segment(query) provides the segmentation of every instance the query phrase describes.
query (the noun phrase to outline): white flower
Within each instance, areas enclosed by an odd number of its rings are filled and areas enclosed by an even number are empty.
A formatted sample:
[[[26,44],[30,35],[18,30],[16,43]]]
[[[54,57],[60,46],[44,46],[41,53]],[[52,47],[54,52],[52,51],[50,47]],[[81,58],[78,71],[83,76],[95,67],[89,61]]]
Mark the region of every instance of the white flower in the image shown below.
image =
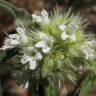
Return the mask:
[[[17,27],[16,30],[18,33],[18,34],[22,34],[25,33],[25,30],[20,27]]]
[[[63,40],[65,40],[70,37],[69,36],[65,31],[63,33],[62,31],[61,38]]]
[[[46,42],[42,40],[43,41],[41,41],[37,43],[36,43],[35,47],[38,48],[42,48],[42,52],[44,53],[48,53],[51,49],[51,46],[48,46],[47,43],[48,42]]]
[[[68,27],[64,24],[60,24],[62,25],[59,25],[59,29],[64,32],[61,33],[61,39],[63,40],[67,40],[65,39],[69,38],[69,36],[66,32],[66,27]]]
[[[67,34],[66,30],[67,26],[65,24],[61,24],[59,27],[60,30],[64,32],[61,33],[61,38],[62,40],[66,40],[68,38],[72,40],[72,41],[76,41],[76,36],[74,32],[71,33],[73,34],[68,35],[70,34]]]
[[[94,49],[96,46],[95,47],[96,43],[96,42],[93,38],[93,40],[85,42],[85,44],[86,45],[82,46],[83,52],[85,54],[85,58],[88,59],[94,59],[96,54]]]
[[[23,56],[21,59],[21,63],[24,64],[29,63],[30,69],[35,70],[36,66],[36,59],[30,56],[24,55]]]
[[[60,26],[59,24],[59,28],[61,31],[65,31],[67,26],[65,24],[61,24]]]
[[[6,43],[9,44],[11,47],[11,45],[14,46],[20,44],[18,35],[16,34],[11,34],[13,35],[9,35],[8,38],[5,39],[5,45]]]
[[[89,41],[88,40],[87,44],[92,47],[96,47],[96,40],[94,39],[93,39]]]
[[[17,27],[16,30],[17,30],[17,34],[12,34],[8,35],[8,38],[7,36],[4,42],[4,44],[0,49],[1,50],[11,49],[17,46],[18,45],[23,44],[21,43],[26,43],[28,41],[27,38],[26,32],[20,27]]]
[[[37,61],[39,61],[43,58],[42,57],[41,53],[38,52],[34,49],[33,51],[33,47],[28,47],[28,48],[25,53],[22,57],[21,59],[21,63],[24,64],[29,63],[30,67],[31,70],[35,70],[37,65]],[[29,49],[29,50],[28,51],[28,49]]]
[[[48,12],[47,14],[46,10],[42,10],[41,13],[41,15],[32,14],[32,16],[33,22],[46,23],[46,24],[49,23]]]
[[[48,14],[46,10],[42,10],[41,13],[42,17],[48,17]]]
[[[42,56],[38,51],[35,56],[36,60],[41,60],[42,58]]]
[[[49,23],[48,12],[47,14],[46,10],[42,10],[41,14],[42,20],[44,23]]]
[[[78,28],[78,23],[77,25],[74,21],[73,23],[69,24],[69,28],[71,28],[71,32],[72,30],[70,37],[70,38],[72,41],[76,41],[77,40],[76,35],[76,33],[79,27]]]
[[[18,27],[16,28],[18,35],[19,38],[21,43],[26,43],[28,41],[27,38],[26,31],[20,27]]]
[[[48,46],[47,42],[42,40],[42,41],[39,42],[35,44],[35,47],[38,48],[42,48],[42,52],[45,53],[47,53],[51,50],[51,46]]]
[[[83,51],[85,55],[86,60],[87,59],[94,58],[94,54],[93,50],[89,48],[85,48]]]
[[[94,50],[91,46],[87,45],[86,44],[83,48],[83,53],[85,54],[85,58],[88,60],[89,59],[94,59],[95,55],[95,51]]]
[[[35,45],[36,48],[41,48],[43,53],[48,53],[51,49],[53,45],[54,39],[53,41],[53,37],[49,36],[48,36],[45,34],[41,32],[38,33],[38,34],[41,41],[37,42]]]
[[[3,45],[0,49],[1,50],[5,50],[13,48],[13,46],[10,47],[9,45]]]
[[[4,44],[0,49],[1,50],[11,49],[15,47],[19,44],[20,44],[18,35],[16,34],[12,34],[10,35],[5,39]]]
[[[33,22],[37,22],[41,23],[42,22],[42,18],[39,16],[35,14],[32,14],[32,16]]]
[[[44,48],[46,44],[43,40],[41,41],[36,43],[35,46],[37,48]]]
[[[35,58],[31,58],[29,62],[30,68],[31,70],[35,70],[37,65],[36,59]]]

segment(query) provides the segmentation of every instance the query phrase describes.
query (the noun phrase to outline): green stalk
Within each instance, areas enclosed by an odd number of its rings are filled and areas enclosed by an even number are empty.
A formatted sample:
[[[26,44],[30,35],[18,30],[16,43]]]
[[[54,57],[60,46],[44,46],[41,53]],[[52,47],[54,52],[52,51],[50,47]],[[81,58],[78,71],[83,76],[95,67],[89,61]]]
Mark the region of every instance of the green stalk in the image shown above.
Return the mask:
[[[12,11],[14,10],[9,7],[5,5],[0,3],[0,9],[4,10],[5,12],[6,13],[13,19],[17,18],[16,17],[16,15],[14,11]]]
[[[27,15],[25,11],[22,9],[18,8],[4,0],[0,0],[0,8],[6,12],[7,13],[9,13],[7,14],[13,18],[11,19],[16,19],[17,17],[24,16],[24,14]],[[29,16],[29,15],[28,14],[28,16]]]
[[[20,9],[16,7],[8,2],[4,0],[0,0],[0,3],[11,8],[16,12],[20,11],[18,10]]]

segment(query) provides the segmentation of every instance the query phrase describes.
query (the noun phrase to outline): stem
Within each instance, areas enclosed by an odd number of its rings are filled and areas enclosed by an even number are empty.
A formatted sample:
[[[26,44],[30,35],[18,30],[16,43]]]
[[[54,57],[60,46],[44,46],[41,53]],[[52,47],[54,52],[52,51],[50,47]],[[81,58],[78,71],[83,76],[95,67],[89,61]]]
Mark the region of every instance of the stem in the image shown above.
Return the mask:
[[[1,89],[1,79],[0,82],[0,96],[2,96]]]
[[[60,93],[61,85],[61,80],[59,78],[59,91]]]
[[[59,91],[60,93],[61,85],[60,74],[60,66],[61,62],[59,61],[58,61],[59,73],[59,78],[58,83]]]

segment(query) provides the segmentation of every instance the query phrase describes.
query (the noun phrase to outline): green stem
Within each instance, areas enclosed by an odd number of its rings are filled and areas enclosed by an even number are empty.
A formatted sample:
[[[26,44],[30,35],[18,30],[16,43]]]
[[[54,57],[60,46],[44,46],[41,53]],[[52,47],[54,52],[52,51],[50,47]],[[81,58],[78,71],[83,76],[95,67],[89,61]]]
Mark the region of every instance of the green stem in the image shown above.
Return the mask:
[[[16,14],[13,10],[13,9],[8,6],[5,5],[0,2],[0,9],[4,10],[5,12],[6,13],[11,17],[14,19],[16,18]]]

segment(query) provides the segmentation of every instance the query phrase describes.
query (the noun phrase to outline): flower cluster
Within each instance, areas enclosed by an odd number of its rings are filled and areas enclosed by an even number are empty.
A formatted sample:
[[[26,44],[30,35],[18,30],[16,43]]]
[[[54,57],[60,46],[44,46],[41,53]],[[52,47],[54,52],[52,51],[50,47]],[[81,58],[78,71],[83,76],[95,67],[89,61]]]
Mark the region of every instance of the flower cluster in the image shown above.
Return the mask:
[[[73,21],[72,21],[68,23],[60,23],[58,24],[58,23],[51,26],[49,21],[48,14],[45,10],[42,10],[40,15],[32,14],[32,20],[33,22],[31,23],[37,23],[42,24],[43,22],[43,27],[45,24],[46,26],[45,25],[45,29],[48,23],[49,23],[48,27],[49,29],[47,30],[48,32],[42,28],[41,29],[37,31],[35,30],[34,35],[33,32],[34,30],[31,30],[29,34],[27,34],[27,31],[25,27],[24,26],[20,27],[17,27],[16,29],[17,33],[13,34],[7,36],[4,42],[4,44],[0,49],[1,50],[5,50],[3,51],[14,48],[22,44],[24,44],[28,46],[25,47],[20,49],[23,49],[22,53],[24,54],[21,56],[21,60],[20,60],[22,64],[29,64],[29,69],[34,70],[35,70],[37,66],[42,59],[44,59],[44,56],[43,55],[48,53],[53,49],[51,48],[55,49],[52,47],[56,47],[57,49],[55,50],[57,51],[59,50],[58,48],[63,48],[61,49],[60,49],[60,53],[62,49],[63,50],[62,53],[64,58],[64,54],[65,50],[64,48],[67,46],[62,44],[60,46],[62,45],[62,47],[59,47],[59,45],[58,43],[55,44],[54,43],[56,39],[55,36],[51,35],[53,34],[54,27],[55,25],[57,29],[57,25],[58,26],[59,32],[59,34],[61,36],[57,36],[61,38],[58,38],[64,41],[64,42],[68,39],[74,42],[74,43],[78,43],[77,40],[77,35],[76,35],[79,29],[79,26],[77,22]],[[92,41],[90,45],[89,41],[88,43],[84,45],[86,46],[81,47],[83,48],[83,52],[85,55],[85,57],[88,61],[88,59],[96,57],[94,56],[95,52],[93,48],[95,43],[93,45]],[[34,40],[34,38],[38,38],[38,40],[36,39],[34,44],[32,40],[31,42],[31,45],[28,45],[26,44],[29,44],[30,40],[29,41],[30,34],[32,35],[31,39]],[[55,32],[57,32],[56,28],[55,31]],[[68,48],[70,44],[71,43],[69,43]],[[57,52],[52,52],[55,53]],[[61,19],[61,17],[59,18]],[[61,21],[63,20],[59,20]],[[52,31],[51,29],[52,27]],[[52,34],[50,34],[51,32]],[[56,33],[54,33],[56,34],[58,33]],[[57,46],[56,44],[57,44],[58,44]],[[22,47],[21,45],[20,47]]]

